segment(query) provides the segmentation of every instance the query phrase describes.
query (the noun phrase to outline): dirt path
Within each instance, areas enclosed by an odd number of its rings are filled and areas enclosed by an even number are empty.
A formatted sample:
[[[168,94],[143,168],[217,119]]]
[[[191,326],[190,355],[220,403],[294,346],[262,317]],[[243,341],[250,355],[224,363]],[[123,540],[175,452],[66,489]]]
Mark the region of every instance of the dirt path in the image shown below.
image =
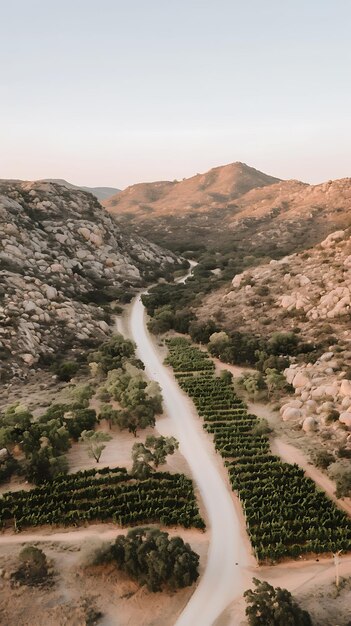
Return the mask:
[[[211,536],[207,563],[205,571],[197,588],[186,607],[177,621],[177,626],[192,626],[196,624],[211,626],[223,611],[235,598],[240,597],[249,580],[247,568],[255,562],[242,539],[243,530],[241,518],[234,506],[232,495],[221,474],[220,461],[207,434],[203,431],[200,421],[194,416],[192,403],[180,390],[174,377],[163,364],[146,328],[143,304],[139,295],[134,302],[131,313],[130,327],[132,336],[137,346],[137,354],[145,364],[148,376],[159,382],[163,394],[165,407],[173,428],[173,433],[179,440],[181,452],[187,460],[205,505]]]
[[[341,508],[351,516],[351,498],[339,499],[335,497],[335,483],[327,477],[324,473],[319,470],[314,465],[310,464],[304,454],[294,446],[287,443],[278,438],[274,438],[271,443],[271,449],[273,453],[281,457],[285,461],[289,463],[297,463],[314,482],[325,491],[330,498]]]
[[[284,461],[288,463],[297,463],[305,472],[336,504],[340,508],[351,516],[351,498],[338,499],[335,495],[335,483],[330,478],[311,463],[305,453],[294,445],[288,443],[279,437],[275,436],[271,441],[271,447],[272,453],[278,456]],[[274,427],[277,421],[277,412],[273,411],[267,403],[259,402],[253,402],[247,401],[249,411],[259,417],[266,418],[269,423]],[[239,377],[245,373],[256,371],[250,368],[222,363],[219,359],[214,359],[217,371],[226,369],[232,372],[235,377]]]

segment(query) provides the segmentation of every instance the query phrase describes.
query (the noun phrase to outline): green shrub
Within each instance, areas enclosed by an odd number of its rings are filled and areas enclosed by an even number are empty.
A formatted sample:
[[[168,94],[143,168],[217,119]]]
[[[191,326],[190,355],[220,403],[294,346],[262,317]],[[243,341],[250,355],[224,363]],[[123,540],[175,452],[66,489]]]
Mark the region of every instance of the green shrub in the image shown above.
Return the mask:
[[[69,382],[79,370],[79,363],[72,361],[66,361],[57,365],[54,370],[59,380],[65,382]]]
[[[269,583],[253,578],[255,589],[245,591],[244,596],[247,603],[246,614],[250,626],[312,626],[312,621],[307,611],[302,610],[294,600],[290,592],[286,589],[276,588],[272,587]]]
[[[168,534],[157,529],[137,528],[128,532],[127,536],[118,536],[112,549],[113,558],[116,562],[117,566],[142,585],[146,585],[150,592],[161,591],[165,585],[174,590],[188,586],[195,582],[199,576],[198,572],[199,556],[179,537],[174,537],[170,539]]]

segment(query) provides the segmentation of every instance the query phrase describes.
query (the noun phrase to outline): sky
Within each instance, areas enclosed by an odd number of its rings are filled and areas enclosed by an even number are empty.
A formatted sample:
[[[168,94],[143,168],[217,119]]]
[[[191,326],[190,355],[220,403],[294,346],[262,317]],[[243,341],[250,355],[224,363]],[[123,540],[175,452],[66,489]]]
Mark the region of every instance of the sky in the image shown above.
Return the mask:
[[[241,161],[277,177],[298,179],[313,183],[351,175],[351,0],[82,0],[81,0],[0,0],[1,37],[0,44],[0,178],[38,179],[43,178],[64,178],[78,185],[124,187],[138,182],[166,179],[181,179],[233,161]]]

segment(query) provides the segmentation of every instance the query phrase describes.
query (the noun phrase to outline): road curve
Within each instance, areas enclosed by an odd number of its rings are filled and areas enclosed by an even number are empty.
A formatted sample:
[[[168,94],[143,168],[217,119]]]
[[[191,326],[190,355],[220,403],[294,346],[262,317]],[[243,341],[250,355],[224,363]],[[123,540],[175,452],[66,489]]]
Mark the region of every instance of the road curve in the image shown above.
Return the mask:
[[[159,382],[162,392],[166,411],[173,424],[174,434],[180,443],[180,450],[190,466],[193,477],[199,489],[206,509],[210,532],[210,544],[205,570],[193,595],[177,621],[175,626],[193,626],[197,624],[204,626],[211,626],[229,604],[244,591],[244,575],[243,568],[248,565],[248,555],[242,541],[240,521],[235,510],[230,492],[223,479],[211,450],[211,442],[192,413],[190,400],[183,394],[172,375],[163,364],[146,327],[145,312],[140,295],[133,302],[130,319],[130,332],[136,344],[138,357],[144,362],[148,376]]]

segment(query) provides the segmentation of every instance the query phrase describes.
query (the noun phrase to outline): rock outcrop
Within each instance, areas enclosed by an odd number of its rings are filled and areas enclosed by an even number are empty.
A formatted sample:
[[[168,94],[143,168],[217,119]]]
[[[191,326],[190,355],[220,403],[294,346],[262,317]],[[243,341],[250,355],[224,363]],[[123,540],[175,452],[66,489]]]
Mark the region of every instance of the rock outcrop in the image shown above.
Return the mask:
[[[203,320],[213,316],[215,320],[219,312],[225,328],[232,330],[238,329],[265,336],[277,330],[286,331],[297,329],[301,341],[305,341],[312,344],[319,344],[322,338],[325,343],[335,340],[340,343],[339,348],[350,349],[351,339],[351,232],[349,228],[332,233],[319,244],[301,253],[296,253],[247,270],[234,276],[230,287],[215,291],[205,298],[198,313]],[[325,353],[324,358],[327,363],[329,357]],[[302,378],[301,385],[306,382]]]
[[[113,299],[125,301],[135,289],[154,279],[160,271],[165,272],[177,262],[175,256],[142,238],[125,234],[91,194],[75,190],[68,190],[57,184],[42,182],[29,183],[13,181],[0,181],[0,350],[2,358],[2,376],[12,375],[36,364],[41,359],[63,352],[68,348],[102,340],[109,332],[105,310],[99,305]]]
[[[280,410],[283,421],[298,421],[306,433],[329,427],[335,428],[351,427],[351,381],[346,376],[346,372],[342,369],[343,361],[337,355],[330,351],[323,354],[313,363],[302,363],[290,365],[284,372],[286,379],[294,389],[294,396],[283,404]]]

